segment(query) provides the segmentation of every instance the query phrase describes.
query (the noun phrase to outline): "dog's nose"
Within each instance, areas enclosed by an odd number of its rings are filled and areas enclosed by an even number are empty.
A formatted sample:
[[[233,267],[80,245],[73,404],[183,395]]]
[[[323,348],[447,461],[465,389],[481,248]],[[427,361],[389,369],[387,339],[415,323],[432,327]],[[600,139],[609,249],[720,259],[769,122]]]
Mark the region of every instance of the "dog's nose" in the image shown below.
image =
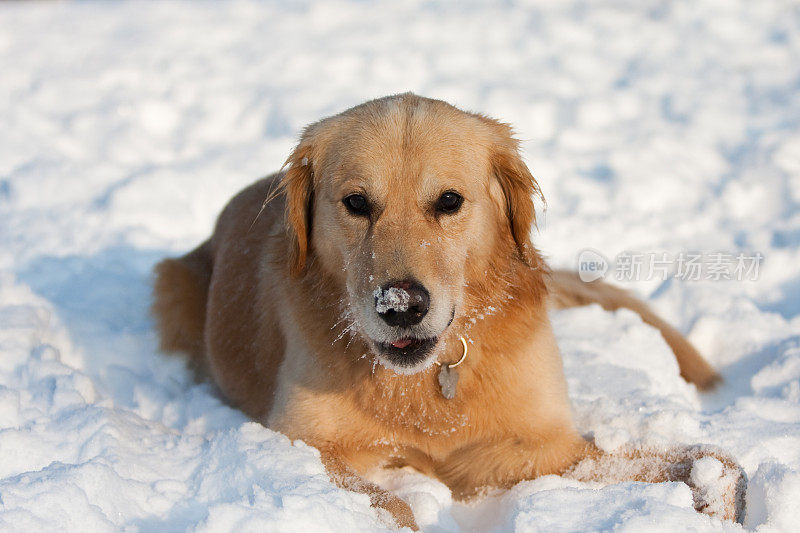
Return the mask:
[[[379,289],[375,291],[376,310],[381,318],[390,326],[407,327],[420,323],[429,310],[430,300],[429,292],[418,282],[411,280],[403,280],[388,283]]]

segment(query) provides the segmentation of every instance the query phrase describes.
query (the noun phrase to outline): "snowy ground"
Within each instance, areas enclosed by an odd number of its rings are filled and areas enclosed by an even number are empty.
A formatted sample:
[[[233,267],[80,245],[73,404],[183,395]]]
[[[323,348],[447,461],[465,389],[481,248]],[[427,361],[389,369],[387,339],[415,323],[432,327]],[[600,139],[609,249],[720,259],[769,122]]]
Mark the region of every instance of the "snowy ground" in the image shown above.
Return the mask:
[[[761,252],[765,258],[757,281],[644,281],[627,283],[688,334],[728,380],[716,394],[701,395],[681,381],[670,353],[658,335],[628,312],[612,314],[590,307],[554,315],[580,429],[608,450],[624,444],[709,443],[730,451],[749,475],[746,529],[798,530],[800,493],[800,6],[789,1],[554,1],[508,2],[494,9],[475,2],[194,4],[2,3],[0,11],[0,530],[183,530],[354,531],[388,527],[363,497],[330,485],[314,450],[261,427],[220,403],[207,386],[194,385],[180,361],[158,354],[148,308],[151,265],[162,256],[184,251],[205,237],[225,199],[253,179],[280,167],[302,125],[375,96],[411,90],[515,123],[529,161],[549,204],[535,239],[557,266],[575,266],[578,251],[589,246],[612,258],[620,252]],[[528,482],[469,506],[453,503],[447,488],[419,475],[403,474],[384,479],[412,503],[421,525],[428,531],[740,530],[692,511],[690,491],[682,484],[623,484],[599,489],[553,477]]]

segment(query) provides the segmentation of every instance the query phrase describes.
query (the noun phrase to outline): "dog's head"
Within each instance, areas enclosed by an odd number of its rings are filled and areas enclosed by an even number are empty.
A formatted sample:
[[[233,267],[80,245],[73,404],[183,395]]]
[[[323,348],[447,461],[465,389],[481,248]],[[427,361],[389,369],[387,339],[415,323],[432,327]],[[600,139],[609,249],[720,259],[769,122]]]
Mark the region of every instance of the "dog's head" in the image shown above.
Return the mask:
[[[291,156],[282,182],[287,198],[287,218],[293,246],[290,268],[294,276],[304,276],[310,259],[347,290],[341,310],[349,327],[362,337],[381,363],[397,372],[412,373],[424,369],[435,360],[444,334],[455,318],[464,313],[465,291],[475,280],[487,275],[499,254],[521,265],[535,266],[539,258],[528,237],[534,218],[533,196],[539,193],[537,184],[518,153],[518,144],[508,126],[480,115],[463,112],[443,102],[406,94],[372,101],[309,126]]]

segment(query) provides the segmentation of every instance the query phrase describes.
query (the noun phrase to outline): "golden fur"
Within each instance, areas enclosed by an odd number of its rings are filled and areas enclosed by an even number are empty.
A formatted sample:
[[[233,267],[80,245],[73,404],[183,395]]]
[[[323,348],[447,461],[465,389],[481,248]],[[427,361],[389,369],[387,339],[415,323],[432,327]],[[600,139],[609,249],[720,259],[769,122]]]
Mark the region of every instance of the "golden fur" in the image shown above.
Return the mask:
[[[209,375],[230,402],[271,428],[317,447],[332,478],[341,486],[369,494],[374,505],[389,510],[400,525],[417,527],[408,504],[362,478],[373,467],[408,465],[443,481],[457,497],[468,497],[484,487],[506,487],[545,474],[573,472],[578,463],[604,456],[578,433],[573,425],[560,355],[548,319],[547,308],[599,303],[608,310],[629,306],[660,331],[676,353],[683,376],[703,389],[719,377],[678,332],[625,292],[601,283],[583,284],[571,273],[550,272],[529,238],[538,186],[521,158],[509,126],[483,116],[464,112],[442,102],[407,94],[372,101],[307,127],[282,172],[247,187],[226,206],[210,239],[183,258],[166,260],[157,266],[154,310],[164,350],[188,352],[196,369]],[[388,281],[411,277],[428,287],[432,308],[419,328],[437,337],[436,347],[426,362],[408,369],[394,367],[377,353],[374,343],[392,333],[374,315],[373,289]],[[442,397],[433,360],[452,362],[461,356],[461,335],[470,341],[469,357],[459,369],[457,393],[452,401]],[[355,190],[368,196],[376,208],[370,217],[355,217],[343,207],[342,198]],[[457,214],[439,216],[430,206],[444,190],[457,190],[465,199]],[[688,479],[686,473],[656,475],[643,470],[632,471],[628,479]],[[660,473],[678,457],[652,453]]]

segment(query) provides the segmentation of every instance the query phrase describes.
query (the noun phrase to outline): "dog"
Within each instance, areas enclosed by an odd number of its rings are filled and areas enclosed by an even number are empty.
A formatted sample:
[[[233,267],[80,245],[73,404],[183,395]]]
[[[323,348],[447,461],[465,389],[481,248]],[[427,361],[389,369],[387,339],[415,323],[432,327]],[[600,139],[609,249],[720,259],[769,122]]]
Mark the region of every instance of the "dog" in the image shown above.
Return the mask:
[[[343,488],[368,494],[373,505],[390,512],[399,526],[418,527],[408,504],[364,478],[373,468],[409,466],[444,482],[457,498],[469,498],[488,487],[506,488],[544,474],[561,474],[584,480],[685,481],[693,487],[696,508],[729,519],[740,518],[743,492],[741,469],[722,452],[695,447],[666,450],[630,450],[608,455],[583,438],[574,426],[560,354],[548,318],[548,310],[597,303],[606,309],[631,308],[661,333],[677,357],[682,377],[705,390],[721,379],[690,343],[644,304],[620,289],[598,281],[583,284],[574,272],[551,271],[530,239],[539,187],[523,160],[510,126],[479,114],[465,112],[444,102],[407,93],[370,101],[308,126],[281,171],[246,188],[224,207],[211,238],[183,257],[165,260],[156,266],[153,309],[163,351],[187,353],[193,369],[214,382],[227,401],[270,428],[318,448],[330,478]],[[720,461],[729,480],[721,504],[709,501],[702,488],[693,486],[690,469],[697,459],[710,456]]]

